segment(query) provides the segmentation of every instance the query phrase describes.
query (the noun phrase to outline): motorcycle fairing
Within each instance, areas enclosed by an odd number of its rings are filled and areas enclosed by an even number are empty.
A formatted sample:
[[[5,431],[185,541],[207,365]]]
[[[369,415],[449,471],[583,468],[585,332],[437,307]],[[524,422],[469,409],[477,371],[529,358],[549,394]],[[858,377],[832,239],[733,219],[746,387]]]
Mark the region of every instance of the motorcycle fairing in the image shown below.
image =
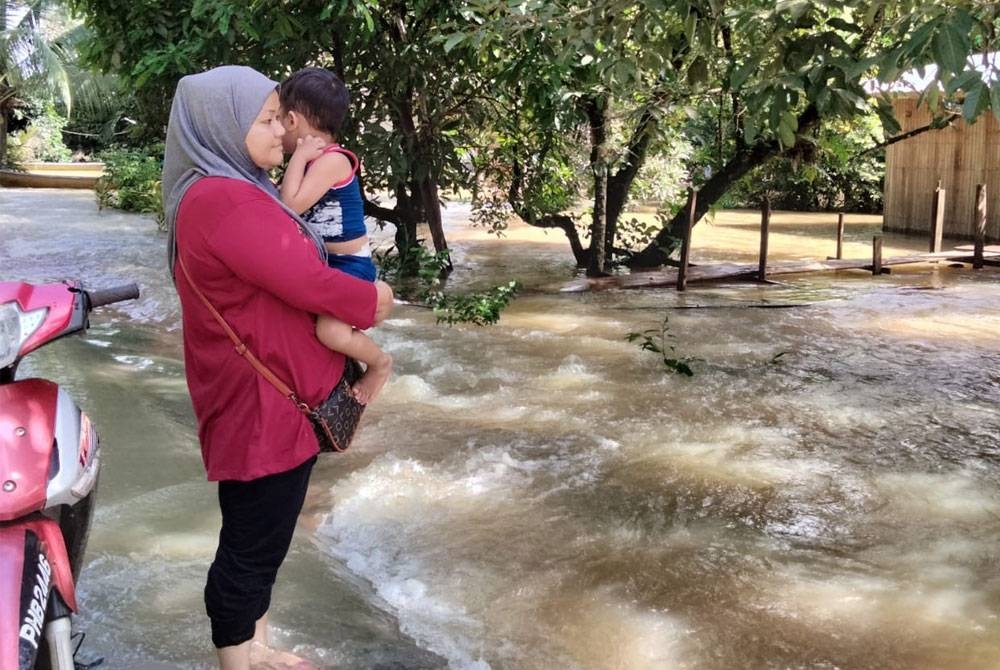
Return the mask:
[[[44,322],[28,339],[21,347],[21,357],[45,343],[55,338],[70,326],[74,311],[77,311],[77,295],[73,286],[65,284],[32,285],[20,282],[0,282],[0,304],[15,300],[22,311],[31,311],[42,308],[48,309]]]
[[[32,512],[59,505],[73,505],[88,494],[95,486],[99,457],[99,443],[89,420],[68,394],[54,383],[39,379],[28,379],[0,386],[0,521],[12,520]]]
[[[45,507],[50,470],[52,464],[55,416],[59,395],[58,384],[42,379],[30,379],[0,386],[0,521],[9,521]]]
[[[33,666],[39,643],[43,643],[44,618],[52,587],[56,589],[68,607],[76,611],[75,589],[65,545],[58,524],[47,518],[36,518],[22,523],[0,526],[0,668],[9,669],[30,670]]]
[[[49,508],[59,505],[74,505],[91,491],[95,485],[99,463],[99,446],[96,434],[88,418],[65,390],[59,387],[54,415],[55,452],[49,474],[45,506]]]

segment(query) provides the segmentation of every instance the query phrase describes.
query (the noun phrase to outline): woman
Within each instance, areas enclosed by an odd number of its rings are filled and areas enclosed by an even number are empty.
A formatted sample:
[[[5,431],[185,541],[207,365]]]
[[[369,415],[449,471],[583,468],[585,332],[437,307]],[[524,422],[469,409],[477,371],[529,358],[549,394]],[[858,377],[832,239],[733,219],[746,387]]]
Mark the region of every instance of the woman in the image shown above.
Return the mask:
[[[266,617],[275,576],[287,552],[318,449],[312,427],[292,402],[282,395],[236,352],[232,342],[193,289],[193,283],[249,348],[269,368],[311,406],[323,401],[343,372],[344,357],[326,348],[315,337],[315,315],[327,314],[364,330],[391,310],[391,292],[384,283],[373,284],[327,268],[322,242],[281,201],[266,172],[283,161],[277,84],[248,67],[226,66],[183,78],[178,85],[170,114],[163,174],[163,191],[169,231],[168,257],[183,311],[185,371],[198,425],[202,454],[209,481],[217,481],[222,521],[218,549],[208,574],[204,597],[221,669],[249,669],[252,640],[266,645]]]

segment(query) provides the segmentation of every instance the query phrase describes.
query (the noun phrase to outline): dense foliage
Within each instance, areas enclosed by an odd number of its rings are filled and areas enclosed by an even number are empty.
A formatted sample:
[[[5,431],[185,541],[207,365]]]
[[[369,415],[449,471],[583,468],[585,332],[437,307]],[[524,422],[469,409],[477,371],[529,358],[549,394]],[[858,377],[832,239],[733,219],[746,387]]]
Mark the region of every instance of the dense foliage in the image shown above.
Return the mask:
[[[123,115],[129,96],[120,94],[117,80],[113,74],[99,74],[79,66],[77,59],[77,46],[89,36],[80,21],[70,16],[67,4],[58,0],[0,0],[0,164],[7,162],[6,142],[9,132],[13,133],[11,161],[44,160],[68,160],[73,154],[84,155],[110,143],[115,136],[122,134]]]
[[[154,214],[158,225],[162,227],[165,219],[161,192],[161,178],[163,145],[158,145],[150,148],[138,148],[117,147],[100,152],[97,157],[105,164],[104,173],[98,182],[96,189],[99,207],[112,207],[132,212]]]
[[[139,0],[75,0],[94,36],[85,52],[91,63],[120,73],[133,86],[152,135],[160,134],[172,87],[181,75],[223,63],[245,63],[278,77],[309,62],[334,68],[357,94],[349,142],[363,149],[367,192],[383,191],[394,199],[391,209],[370,201],[367,211],[395,224],[400,249],[417,244],[417,222],[427,222],[435,253],[448,249],[440,219],[438,189],[468,189],[475,194],[482,222],[500,231],[511,212],[533,225],[564,229],[579,264],[599,274],[618,251],[640,266],[663,263],[687,223],[682,184],[674,183],[663,205],[663,226],[637,255],[627,253],[622,237],[635,233],[618,224],[628,202],[648,180],[646,168],[695,124],[683,170],[665,170],[668,180],[681,175],[700,190],[696,216],[715,205],[746,175],[787,176],[764,185],[797,193],[796,203],[828,206],[840,201],[871,205],[875,186],[866,175],[863,190],[854,193],[849,172],[878,169],[868,153],[855,163],[849,147],[836,145],[838,130],[879,114],[889,135],[897,130],[885,100],[864,87],[869,80],[892,81],[907,69],[937,62],[936,80],[926,101],[942,114],[953,101],[969,121],[1000,102],[1000,81],[990,85],[967,66],[967,55],[997,49],[1000,5],[964,0],[924,3],[913,0],[632,0],[526,0],[514,4],[503,0],[384,2],[364,0],[282,3],[237,3],[232,0]],[[774,159],[791,168],[760,172]],[[590,205],[580,210],[581,194]]]
[[[724,207],[756,208],[766,196],[774,208],[802,211],[842,211],[881,213],[885,163],[882,154],[871,149],[883,141],[881,126],[875,117],[863,117],[850,124],[841,122],[824,125],[816,135],[816,140],[808,156],[780,156],[752,170],[735,184],[719,202]]]
[[[63,131],[67,122],[55,109],[53,103],[42,103],[39,110],[34,110],[27,104],[23,110],[18,110],[19,116],[21,112],[30,113],[31,123],[25,123],[22,129],[11,134],[8,140],[7,162],[15,166],[32,161],[45,161],[58,162],[70,160],[72,153],[63,140]]]

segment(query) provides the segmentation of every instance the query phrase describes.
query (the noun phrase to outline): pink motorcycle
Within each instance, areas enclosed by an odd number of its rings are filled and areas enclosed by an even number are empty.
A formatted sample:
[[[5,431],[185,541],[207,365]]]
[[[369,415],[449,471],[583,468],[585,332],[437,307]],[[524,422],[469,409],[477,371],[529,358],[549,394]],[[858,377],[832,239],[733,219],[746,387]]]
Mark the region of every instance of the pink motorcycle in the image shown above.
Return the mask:
[[[100,465],[100,441],[88,417],[60,385],[41,378],[15,379],[18,364],[25,355],[63,336],[87,330],[92,308],[139,297],[135,283],[104,290],[85,290],[78,282],[37,285],[15,282],[0,282],[0,670],[75,670],[70,616],[77,611],[76,585],[89,532]]]

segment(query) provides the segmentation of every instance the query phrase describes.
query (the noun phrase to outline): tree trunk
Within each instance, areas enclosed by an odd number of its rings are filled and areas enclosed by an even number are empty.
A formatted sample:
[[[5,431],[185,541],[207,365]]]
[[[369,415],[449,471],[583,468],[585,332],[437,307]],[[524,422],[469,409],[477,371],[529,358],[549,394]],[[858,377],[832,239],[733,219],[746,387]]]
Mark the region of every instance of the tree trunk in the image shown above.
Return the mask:
[[[527,222],[534,227],[545,228],[556,228],[562,230],[566,235],[571,247],[578,268],[588,268],[589,258],[589,251],[583,247],[573,219],[566,215],[549,215]]]
[[[584,104],[590,127],[591,149],[591,166],[594,176],[594,200],[589,258],[587,275],[592,277],[605,275],[606,253],[610,246],[606,245],[608,176],[607,161],[607,135],[605,123],[606,98],[589,98]]]
[[[523,188],[524,173],[519,162],[515,159],[511,165],[512,177],[506,198],[514,213],[530,226],[546,229],[559,229],[564,232],[569,242],[578,268],[587,268],[589,253],[583,247],[573,217],[563,214],[544,215],[538,218],[533,211],[525,207],[520,195]]]
[[[0,108],[0,166],[5,166],[7,159],[7,127],[6,110]],[[0,0],[1,4],[4,0]]]
[[[411,200],[405,187],[398,185],[396,189],[396,204],[394,210],[399,216],[395,238],[398,250],[402,253],[407,252],[410,248],[418,243],[416,230],[417,224],[417,218],[413,210]]]
[[[428,176],[422,181],[421,188],[422,202],[435,250],[437,253],[448,252],[448,248],[442,225],[441,209],[437,183],[433,176]],[[442,271],[445,276],[454,269],[449,256],[447,264]]]
[[[776,138],[765,142],[759,142],[730,158],[723,168],[707,180],[700,188],[694,218],[695,225],[729,189],[733,183],[764,162],[782,153],[780,145]],[[671,220],[642,251],[631,259],[628,264],[631,269],[658,267],[667,263],[670,255],[679,245],[689,223],[687,209],[682,209]],[[798,133],[800,137],[804,135],[818,124],[820,120],[816,107],[811,105],[798,116]],[[799,149],[804,141],[800,139],[789,151]]]
[[[729,189],[733,183],[757,166],[781,152],[779,143],[774,140],[764,143],[758,143],[750,150],[732,157],[721,170],[714,174],[700,187],[694,215],[695,225]],[[679,247],[689,221],[689,208],[682,208],[645,248],[631,259],[628,264],[632,269],[657,267],[666,264],[671,253]]]
[[[607,191],[607,171],[602,159],[600,164],[594,166],[595,177],[593,214],[591,229],[591,240],[587,276],[594,277],[607,275],[606,269],[606,256],[607,252],[606,241],[607,217],[606,213]]]
[[[442,223],[440,202],[436,176],[431,169],[425,177],[414,178],[414,171],[412,166],[404,178],[406,183],[398,183],[394,188],[396,199],[396,246],[401,256],[405,256],[408,249],[417,244],[416,224],[426,222],[429,226],[435,252],[448,251]],[[397,111],[396,122],[408,148],[411,160],[422,155],[420,134],[417,129],[410,93],[406,92],[400,95],[393,106]],[[448,274],[453,268],[450,259],[443,273]],[[370,209],[366,203],[366,212]]]
[[[613,250],[617,232],[617,225],[632,185],[645,160],[649,145],[656,131],[657,120],[648,107],[641,116],[626,149],[626,161],[619,171],[609,178],[607,188],[607,216],[606,249]]]

